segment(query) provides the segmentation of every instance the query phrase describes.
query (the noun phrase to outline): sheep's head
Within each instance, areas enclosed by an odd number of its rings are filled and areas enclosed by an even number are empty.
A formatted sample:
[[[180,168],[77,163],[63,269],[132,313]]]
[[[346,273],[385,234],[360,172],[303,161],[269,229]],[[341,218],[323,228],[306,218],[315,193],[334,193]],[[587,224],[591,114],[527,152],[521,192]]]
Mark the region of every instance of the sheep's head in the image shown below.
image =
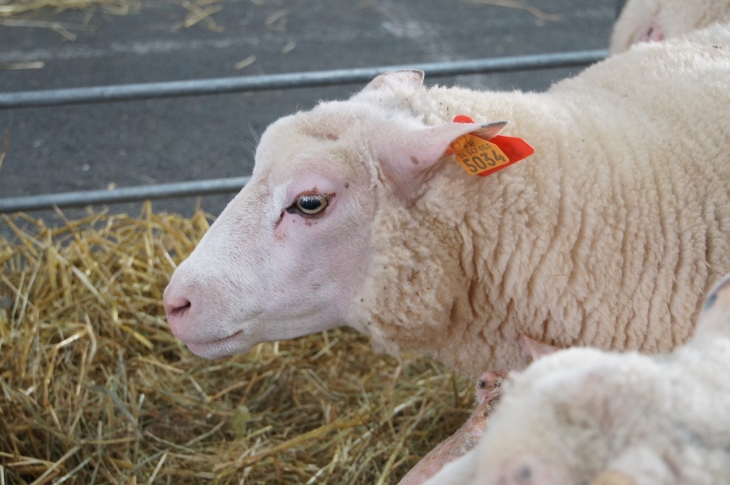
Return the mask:
[[[622,470],[632,470],[621,453],[627,448],[642,449],[642,439],[652,428],[646,427],[646,417],[652,412],[665,412],[660,403],[664,385],[659,377],[662,371],[650,358],[636,354],[612,354],[586,348],[574,348],[544,357],[513,378],[490,421],[482,442],[476,448],[478,456],[473,485],[545,485],[554,484],[631,485],[632,481],[622,474]],[[666,472],[662,459],[652,457],[650,473]]]
[[[421,89],[423,72],[403,71],[378,77],[349,101],[324,103],[311,110],[280,119],[265,130],[258,148],[252,180],[229,204],[188,259],[176,271],[165,293],[165,307],[171,329],[198,355],[211,358],[245,352],[257,343],[297,337],[342,325],[353,325],[353,304],[364,285],[371,259],[371,228],[378,209],[388,204],[412,205],[421,181],[447,152],[450,142],[468,132],[496,135],[504,124],[483,128],[470,124],[449,123],[438,127],[427,127],[406,108],[408,96]]]
[[[362,162],[363,154],[348,148],[340,139],[342,126],[333,125],[334,131],[321,134],[307,133],[305,113],[283,119],[271,126],[263,136],[256,157],[256,167],[250,183],[230,202],[191,255],[175,272],[165,294],[165,306],[171,328],[197,354],[210,358],[245,352],[259,342],[290,338],[334,327],[347,320],[347,304],[360,284],[368,262],[368,232],[374,209],[367,170]]]
[[[567,485],[579,483],[572,472],[571,457],[565,455],[558,431],[557,419],[551,412],[544,412],[533,418],[534,410],[528,409],[530,404],[510,399],[506,402],[500,402],[497,407],[497,412],[491,417],[485,436],[476,449],[478,455],[472,485]],[[518,413],[523,419],[513,419]],[[550,409],[543,406],[542,411]],[[514,405],[518,409],[511,409]]]

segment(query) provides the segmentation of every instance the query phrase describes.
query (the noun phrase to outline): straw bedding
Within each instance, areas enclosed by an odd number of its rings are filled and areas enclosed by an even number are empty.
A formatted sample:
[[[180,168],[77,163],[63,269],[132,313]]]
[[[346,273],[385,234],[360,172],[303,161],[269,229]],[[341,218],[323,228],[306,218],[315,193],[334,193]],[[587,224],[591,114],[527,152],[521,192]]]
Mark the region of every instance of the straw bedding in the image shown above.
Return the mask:
[[[14,241],[0,238],[0,484],[19,483],[133,484],[138,483],[307,483],[378,484],[395,483],[426,453],[460,426],[473,407],[473,386],[430,361],[411,357],[401,361],[374,354],[367,338],[345,328],[291,341],[261,344],[247,354],[220,361],[206,361],[194,356],[168,331],[160,297],[175,266],[188,255],[208,227],[210,218],[198,210],[192,218],[153,213],[148,203],[139,218],[100,212],[55,229],[22,214],[2,219]]]
[[[97,7],[102,7],[104,13],[119,15],[126,15],[131,11],[141,9],[141,0],[0,0],[0,18],[12,16],[29,12],[33,12],[50,9],[57,13],[68,10],[76,10]]]

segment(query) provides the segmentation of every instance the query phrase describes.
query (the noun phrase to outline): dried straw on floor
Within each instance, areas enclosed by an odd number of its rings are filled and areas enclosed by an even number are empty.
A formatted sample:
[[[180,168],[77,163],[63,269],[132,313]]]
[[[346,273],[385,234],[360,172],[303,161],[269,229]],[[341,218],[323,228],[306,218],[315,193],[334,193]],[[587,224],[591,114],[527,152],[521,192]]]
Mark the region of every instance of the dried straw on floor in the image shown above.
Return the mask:
[[[50,28],[56,31],[69,41],[74,41],[77,36],[70,31],[76,30],[85,31],[95,30],[89,23],[95,12],[119,16],[123,16],[143,8],[143,0],[0,0],[0,26]],[[184,20],[170,26],[172,31],[189,28],[200,23],[209,30],[216,32],[224,32],[224,28],[217,24],[212,16],[222,10],[225,0],[173,0],[167,3],[177,4],[188,12]],[[14,19],[10,18],[23,14],[32,17],[39,15],[57,14],[69,10],[86,10],[83,23],[71,23],[26,18]],[[290,10],[280,10],[285,16]],[[145,3],[145,7],[151,5],[154,1]]]
[[[138,10],[141,6],[140,0],[0,0],[0,18],[7,17],[23,13],[51,9],[56,12],[60,12],[68,10],[73,10],[86,9],[92,7],[101,7],[105,13],[109,13],[115,15],[125,15],[134,10]]]
[[[153,213],[147,204],[140,218],[99,213],[54,230],[27,216],[1,217],[21,242],[12,244],[0,237],[0,483],[134,484],[139,483],[298,483],[377,484],[396,483],[423,455],[458,428],[473,408],[473,385],[427,360],[412,358],[399,363],[395,359],[374,354],[367,338],[344,329],[290,341],[259,345],[246,355],[210,362],[192,355],[168,330],[160,303],[161,294],[177,263],[190,253],[209,225],[202,211],[191,218]]]

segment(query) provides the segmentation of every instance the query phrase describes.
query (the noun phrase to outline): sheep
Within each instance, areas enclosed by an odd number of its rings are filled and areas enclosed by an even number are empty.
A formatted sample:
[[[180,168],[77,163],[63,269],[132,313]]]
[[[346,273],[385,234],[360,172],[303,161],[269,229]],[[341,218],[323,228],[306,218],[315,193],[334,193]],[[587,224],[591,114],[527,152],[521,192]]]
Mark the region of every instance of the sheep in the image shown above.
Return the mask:
[[[486,429],[488,418],[501,396],[502,383],[510,377],[510,373],[502,370],[484,372],[476,382],[476,399],[478,404],[475,410],[463,426],[453,435],[436,447],[422,459],[404,476],[398,485],[420,485],[440,470],[447,464],[464,455],[475,447]],[[559,349],[535,341],[521,334],[518,340],[523,350],[528,355],[534,359],[553,353]]]
[[[629,0],[623,8],[615,25],[612,33],[609,50],[610,55],[626,51],[634,44],[642,42],[657,41],[688,33],[694,30],[706,27],[715,22],[725,23],[730,22],[730,1],[726,0]]]
[[[509,485],[551,484],[572,485],[659,485],[684,484],[703,485],[730,483],[730,380],[727,374],[730,367],[730,278],[728,274],[711,292],[698,319],[695,335],[688,343],[675,349],[671,354],[650,356],[632,352],[621,355],[588,348],[567,349],[538,360],[521,373],[511,376],[480,443],[472,451],[446,466],[424,484]]]
[[[473,449],[477,445],[487,426],[487,420],[501,396],[501,383],[509,376],[505,370],[497,371],[487,371],[477,380],[476,391],[478,406],[464,425],[452,436],[437,446],[429,453],[413,468],[404,476],[398,485],[420,485],[443,468],[446,464],[454,461]]]
[[[245,352],[260,342],[288,339],[345,325],[371,336],[376,349],[396,354],[412,348],[474,378],[489,369],[523,369],[528,363],[516,339],[521,334],[555,347],[592,346],[604,349],[666,352],[689,339],[702,294],[730,269],[730,156],[728,150],[730,91],[730,28],[715,26],[682,39],[646,44],[595,65],[543,93],[477,92],[461,88],[423,87],[423,72],[403,71],[381,75],[348,100],[328,102],[275,121],[261,137],[251,181],[227,206],[188,258],[175,271],[163,297],[170,329],[196,354],[210,359]],[[454,159],[451,143],[469,132],[489,140],[504,128],[504,134],[522,138],[534,147],[536,154],[487,177],[471,176]],[[480,123],[452,123],[455,115],[469,115]]]

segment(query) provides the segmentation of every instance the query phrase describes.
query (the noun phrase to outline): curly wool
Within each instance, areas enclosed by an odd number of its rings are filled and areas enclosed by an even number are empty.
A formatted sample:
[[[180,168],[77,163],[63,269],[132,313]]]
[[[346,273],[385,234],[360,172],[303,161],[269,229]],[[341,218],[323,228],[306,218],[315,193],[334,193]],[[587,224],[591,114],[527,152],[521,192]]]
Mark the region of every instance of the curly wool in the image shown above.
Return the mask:
[[[421,350],[474,377],[489,368],[522,368],[528,363],[516,344],[519,333],[558,347],[591,346],[606,349],[666,352],[689,339],[702,294],[730,269],[730,116],[724,106],[730,106],[730,33],[727,27],[714,27],[681,40],[643,45],[590,68],[574,78],[556,84],[547,93],[497,93],[438,87],[355,100],[402,112],[435,126],[448,122],[458,113],[483,121],[511,120],[504,134],[524,138],[536,148],[536,155],[490,177],[467,177],[452,158],[441,162],[411,208],[394,202],[392,193],[382,189],[372,233],[373,257],[361,303],[355,315],[359,328],[366,328],[381,347],[394,353],[407,349]]]
[[[513,378],[490,420],[486,433],[476,449],[445,467],[425,484],[517,485],[527,483],[550,485],[610,484],[659,485],[687,484],[708,485],[727,483],[730,478],[730,381],[726,378],[730,364],[730,275],[714,289],[699,316],[696,336],[669,355],[647,356],[633,352],[621,355],[592,349],[569,349],[544,357]],[[529,481],[519,480],[528,475]]]

